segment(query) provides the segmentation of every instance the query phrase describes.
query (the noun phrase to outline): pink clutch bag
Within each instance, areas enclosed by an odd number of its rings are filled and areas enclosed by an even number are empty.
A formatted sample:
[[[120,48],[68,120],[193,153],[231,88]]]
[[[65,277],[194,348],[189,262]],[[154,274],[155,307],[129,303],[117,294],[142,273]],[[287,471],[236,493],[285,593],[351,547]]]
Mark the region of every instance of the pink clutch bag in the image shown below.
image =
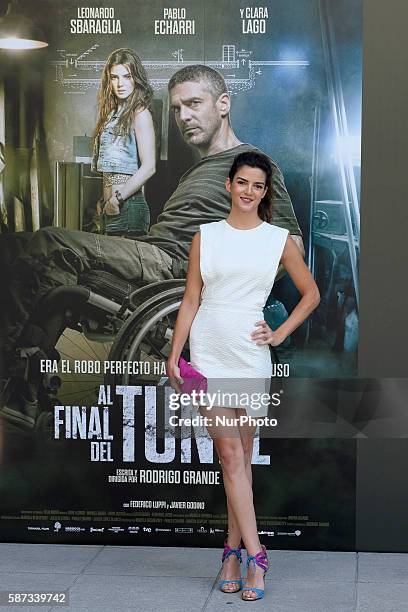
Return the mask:
[[[181,356],[178,363],[180,370],[180,374],[184,382],[180,386],[181,392],[184,393],[191,394],[194,390],[198,393],[202,390],[205,394],[207,391],[207,380],[205,376],[197,370],[188,362]]]

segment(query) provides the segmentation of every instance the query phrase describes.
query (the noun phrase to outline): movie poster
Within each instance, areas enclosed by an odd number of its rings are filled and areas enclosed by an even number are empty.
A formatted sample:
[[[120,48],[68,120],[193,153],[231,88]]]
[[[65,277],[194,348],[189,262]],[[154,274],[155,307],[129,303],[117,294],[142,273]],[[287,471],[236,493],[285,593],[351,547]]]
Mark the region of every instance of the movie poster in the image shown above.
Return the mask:
[[[1,150],[0,180],[1,236],[7,265],[22,257],[40,277],[46,265],[44,257],[29,259],[29,242],[36,231],[49,225],[96,237],[105,230],[103,216],[97,213],[97,202],[103,193],[102,175],[92,164],[98,92],[106,59],[117,48],[131,48],[139,56],[152,88],[156,138],[155,171],[143,188],[153,228],[181,180],[200,160],[199,152],[180,133],[168,93],[168,81],[180,69],[201,63],[222,74],[231,100],[230,123],[238,140],[263,150],[280,167],[290,199],[280,221],[284,223],[293,206],[308,265],[318,285],[322,300],[314,314],[276,350],[271,390],[277,398],[274,425],[261,428],[252,459],[260,540],[270,548],[351,550],[354,546],[355,448],[348,432],[329,429],[337,419],[333,403],[343,382],[357,377],[361,95],[361,3],[350,0],[270,0],[255,3],[203,0],[173,2],[126,0],[82,6],[72,1],[21,0],[21,7],[44,30],[49,47],[22,52],[1,50],[0,130]],[[226,533],[226,511],[220,466],[210,437],[193,419],[194,409],[186,404],[183,414],[192,421],[179,427],[172,417],[171,390],[167,384],[165,364],[184,287],[186,254],[177,256],[178,275],[155,279],[155,261],[131,282],[98,266],[98,251],[87,259],[96,263],[67,283],[63,272],[71,263],[57,246],[51,263],[59,270],[38,298],[35,287],[30,299],[40,303],[33,325],[42,329],[41,315],[51,331],[25,348],[26,369],[14,373],[23,380],[39,380],[40,396],[22,404],[11,393],[0,411],[0,538],[4,541],[220,546]],[[285,274],[276,283],[263,311],[271,327],[280,325],[300,299],[291,280]],[[52,345],[36,361],[32,348],[48,339]],[[189,212],[174,221],[182,243]],[[135,236],[120,238],[148,255]],[[13,314],[13,322],[30,309],[26,301]]]

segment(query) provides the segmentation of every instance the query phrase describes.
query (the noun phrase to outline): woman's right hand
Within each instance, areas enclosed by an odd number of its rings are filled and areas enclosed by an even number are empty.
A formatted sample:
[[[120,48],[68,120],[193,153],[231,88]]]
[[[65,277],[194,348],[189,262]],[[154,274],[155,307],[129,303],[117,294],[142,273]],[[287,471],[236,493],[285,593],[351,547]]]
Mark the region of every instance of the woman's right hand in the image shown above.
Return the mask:
[[[184,381],[180,374],[180,369],[176,362],[170,359],[167,361],[166,368],[167,374],[169,378],[170,386],[178,393],[182,393],[179,385],[183,383]]]

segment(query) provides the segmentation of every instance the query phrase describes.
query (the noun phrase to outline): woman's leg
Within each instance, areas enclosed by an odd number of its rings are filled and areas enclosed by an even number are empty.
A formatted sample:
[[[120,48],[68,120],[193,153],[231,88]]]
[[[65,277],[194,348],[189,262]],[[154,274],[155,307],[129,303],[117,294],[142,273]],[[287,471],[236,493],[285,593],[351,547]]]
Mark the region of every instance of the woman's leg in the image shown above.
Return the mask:
[[[238,426],[244,454],[245,469],[247,477],[252,489],[252,466],[253,440],[256,429],[256,426],[245,424],[239,424]],[[228,542],[230,546],[236,548],[241,541],[242,535],[239,529],[238,523],[230,503],[227,499],[228,517]],[[243,409],[236,409],[234,412],[237,417],[246,415],[246,411]]]
[[[240,434],[244,450],[246,473],[252,489],[252,465],[253,445],[256,426],[245,424],[240,426]],[[256,567],[255,576],[252,570],[245,580],[245,587],[249,587],[252,586],[256,588],[263,588],[264,579],[263,577],[264,573],[257,565]],[[256,598],[259,596],[254,592],[245,588],[245,598]],[[246,410],[238,410],[238,414],[246,415]],[[259,552],[260,548],[254,552]],[[248,554],[252,554],[248,550]]]
[[[256,430],[256,426],[246,425],[239,425],[239,431],[243,447],[245,468],[247,478],[252,489],[252,464],[251,466],[253,447],[253,438]],[[228,534],[227,543],[233,548],[237,548],[241,542],[242,536],[237,520],[232,507],[227,496],[228,528]],[[228,564],[225,564],[222,572],[221,579],[232,580],[239,577],[240,569],[240,565],[237,558],[233,556]],[[245,415],[247,411],[238,409],[234,411],[236,416]],[[225,585],[224,590],[235,590],[235,585],[233,584],[229,587]]]
[[[126,237],[132,237],[143,236],[149,231],[150,223],[150,210],[142,192],[142,190],[130,196],[124,203],[120,215],[110,216],[105,216],[105,221],[106,233],[110,235],[120,235]]]
[[[248,476],[249,468],[245,461],[244,447],[238,423],[234,425],[230,425],[223,427],[211,424],[207,428],[214,442],[222,468],[224,485],[228,503],[232,513],[232,526],[235,532],[241,534],[246,548],[249,555],[254,555],[261,550],[253,502],[252,485]],[[228,420],[239,415],[238,411],[225,408],[214,408],[210,410],[206,410],[202,413],[209,418],[217,416],[224,417]],[[263,588],[263,572],[257,569],[247,579],[247,586]],[[243,431],[243,437],[247,444],[247,458],[249,454],[248,449],[251,445],[246,439],[249,432]],[[258,597],[253,591],[247,591],[247,597]],[[230,545],[236,547],[238,543],[229,538],[228,541]],[[222,579],[237,578],[237,574],[233,576],[222,575]],[[226,563],[223,570],[227,574]],[[233,564],[231,563],[231,572],[233,572]]]
[[[131,204],[129,208],[129,228],[128,233],[132,236],[137,236],[144,235],[149,231],[150,225],[150,209],[142,191],[139,191],[131,197]]]

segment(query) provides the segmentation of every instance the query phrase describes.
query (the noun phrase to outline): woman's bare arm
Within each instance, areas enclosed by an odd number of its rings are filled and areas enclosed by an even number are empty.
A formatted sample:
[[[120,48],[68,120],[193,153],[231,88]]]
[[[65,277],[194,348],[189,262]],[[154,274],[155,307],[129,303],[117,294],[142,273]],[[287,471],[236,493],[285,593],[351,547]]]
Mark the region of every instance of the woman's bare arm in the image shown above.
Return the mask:
[[[271,330],[265,321],[259,321],[255,324],[258,329],[250,334],[257,344],[269,344],[276,346],[280,344],[296,329],[307,319],[320,302],[320,294],[318,288],[310,271],[304,262],[298,247],[290,235],[288,235],[281,260],[281,262],[291,278],[302,297],[286,321],[275,330]]]
[[[304,247],[302,236],[298,235],[291,235],[292,240],[294,241],[298,248],[303,258],[305,256],[305,252]],[[275,278],[275,282],[281,279],[286,273],[286,271],[281,261],[279,265],[277,273]]]
[[[169,376],[179,378],[178,362],[185,343],[188,337],[192,323],[200,305],[200,299],[203,282],[200,270],[200,233],[196,233],[192,241],[190,249],[185,292],[181,303],[173,333],[172,348],[167,363],[167,372]]]
[[[133,128],[135,132],[138,152],[140,165],[138,169],[121,189],[121,195],[123,199],[126,199],[134,193],[138,191],[156,171],[156,158],[155,135],[153,121],[150,111],[147,108],[136,114],[133,121]]]

